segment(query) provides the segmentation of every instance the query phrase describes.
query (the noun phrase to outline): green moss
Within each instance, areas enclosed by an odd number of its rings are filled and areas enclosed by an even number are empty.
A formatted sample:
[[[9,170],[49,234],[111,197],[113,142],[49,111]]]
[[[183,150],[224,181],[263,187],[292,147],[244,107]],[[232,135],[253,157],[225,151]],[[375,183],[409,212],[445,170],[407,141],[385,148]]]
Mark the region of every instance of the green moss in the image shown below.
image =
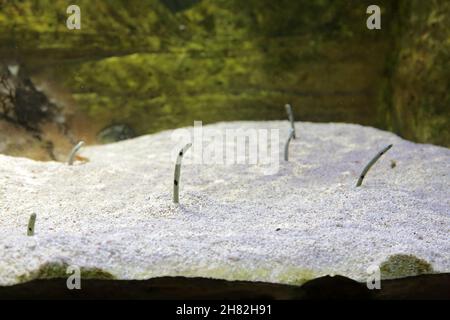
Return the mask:
[[[380,267],[381,275],[382,279],[400,278],[425,274],[433,273],[433,268],[428,262],[413,255],[399,254],[391,256],[387,260],[382,263]]]
[[[201,277],[217,279],[222,279],[232,281],[262,281],[295,285],[301,285],[310,280],[314,279],[318,276],[317,273],[312,270],[294,267],[282,268],[282,271],[277,271],[277,269],[260,268],[254,269],[249,269],[241,267],[231,266],[225,267],[197,268],[196,269],[180,270],[177,274],[170,273],[170,276],[197,277]],[[138,279],[148,279],[156,276],[150,271],[135,276]]]
[[[303,269],[291,268],[278,275],[278,281],[281,283],[289,284],[294,285],[301,285],[307,282],[308,281],[315,279],[317,277],[317,273],[311,270],[307,269]]]
[[[67,0],[43,0],[37,2],[23,1],[2,3],[0,13],[0,53],[12,57],[20,56],[27,69],[45,74],[68,90],[75,101],[83,120],[89,119],[95,132],[114,123],[128,123],[139,135],[191,124],[194,119],[209,122],[232,120],[261,120],[284,119],[284,103],[291,103],[299,120],[353,122],[381,127],[395,131],[408,139],[450,146],[450,134],[447,129],[450,116],[450,60],[448,56],[450,49],[450,3],[446,1],[403,0],[399,1],[380,0],[377,4],[382,8],[382,30],[374,32],[365,28],[365,10],[372,1],[333,1],[213,0],[193,1],[187,10],[170,10],[158,0],[123,0],[95,2],[84,0],[75,1],[82,9],[82,30],[70,32],[65,26]]]
[[[37,54],[36,59],[48,56],[54,57],[81,57],[94,52],[129,51],[144,48],[157,51],[161,46],[161,35],[175,30],[177,26],[172,15],[158,0],[140,1],[142,0],[112,1],[94,3],[88,0],[78,0],[71,3],[80,5],[82,20],[81,30],[73,31],[67,29],[65,23],[67,18],[66,9],[70,3],[64,0],[42,0],[38,1],[10,2],[0,2],[0,38],[14,47],[15,44],[20,50],[33,50],[33,54]]]
[[[74,32],[65,28],[65,0],[43,1],[32,6],[26,3],[6,4],[0,13],[0,38],[7,37],[2,43],[17,43],[25,62],[33,68],[42,64],[49,77],[69,89],[81,113],[86,114],[97,131],[113,123],[128,123],[140,134],[191,124],[193,120],[202,119],[205,123],[228,120],[260,120],[281,119],[285,116],[283,106],[287,101],[292,104],[299,119],[309,120],[358,122],[371,125],[371,120],[366,115],[375,104],[366,92],[377,82],[380,57],[385,51],[382,34],[368,33],[360,25],[360,13],[365,11],[365,3],[350,4],[328,0],[315,2],[269,1],[207,0],[196,3],[187,10],[173,13],[156,0],[142,1],[138,0],[106,2],[92,7],[92,2],[85,0],[76,1],[82,11],[82,30]],[[381,5],[387,6],[389,2],[382,0]],[[57,68],[48,67],[56,61]]]
[[[65,263],[46,263],[37,270],[35,270],[29,273],[18,276],[18,282],[21,283],[37,279],[65,278],[67,278],[71,275],[66,272],[69,265]],[[103,270],[96,268],[85,268],[81,267],[80,270],[81,275],[81,279],[102,279],[100,280],[116,279],[113,275]]]

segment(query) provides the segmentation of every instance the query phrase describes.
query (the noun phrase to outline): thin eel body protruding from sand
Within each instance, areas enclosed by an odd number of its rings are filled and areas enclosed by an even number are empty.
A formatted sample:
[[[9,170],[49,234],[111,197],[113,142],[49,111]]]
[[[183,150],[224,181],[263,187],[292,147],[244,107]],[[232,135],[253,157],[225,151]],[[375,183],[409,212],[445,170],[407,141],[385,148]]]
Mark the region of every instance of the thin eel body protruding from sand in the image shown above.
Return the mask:
[[[295,126],[295,122],[293,113],[292,108],[290,104],[286,104],[285,106],[288,116],[289,122],[290,120],[292,130],[294,131],[293,136],[294,139],[296,139]]]
[[[357,183],[356,186],[357,187],[361,186],[362,183],[367,173],[370,169],[382,155],[386,153],[386,152],[394,145],[390,144],[378,153],[366,166],[360,175]]]
[[[27,234],[28,236],[32,236],[34,235],[34,231],[36,218],[36,214],[34,213],[33,212],[30,216],[27,229]]]
[[[188,143],[179,153],[177,157],[175,168],[174,179],[173,200],[173,202],[178,204],[179,202],[179,186],[180,182],[181,166],[181,162],[184,155],[187,151],[192,145],[192,143]]]
[[[71,152],[68,158],[68,165],[73,165],[75,157],[77,153],[81,148],[84,144],[84,141],[80,141],[71,151]]]
[[[284,160],[287,161],[288,161],[289,155],[289,146],[290,142],[294,136],[294,134],[295,134],[293,129],[290,129],[289,131],[289,135],[287,140],[285,144],[284,153]]]

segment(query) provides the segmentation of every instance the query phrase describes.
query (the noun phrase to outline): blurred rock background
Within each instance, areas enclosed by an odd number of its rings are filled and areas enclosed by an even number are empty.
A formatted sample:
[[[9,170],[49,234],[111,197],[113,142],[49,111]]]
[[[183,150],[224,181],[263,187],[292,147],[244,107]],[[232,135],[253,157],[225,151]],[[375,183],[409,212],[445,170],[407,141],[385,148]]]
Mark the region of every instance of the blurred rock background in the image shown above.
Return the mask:
[[[298,121],[337,121],[358,123],[391,130],[410,140],[450,146],[449,122],[450,110],[450,2],[443,0],[380,0],[375,3],[382,8],[382,30],[376,31],[366,29],[366,9],[373,1],[291,0],[112,0],[108,1],[70,0],[0,0],[0,69],[13,81],[25,83],[36,92],[30,104],[40,116],[26,125],[22,122],[5,118],[5,111],[0,116],[0,152],[43,160],[64,160],[68,149],[76,140],[83,139],[90,143],[103,143],[182,126],[192,125],[194,120],[201,120],[205,123],[234,120],[261,120],[286,119],[284,104],[291,103]],[[66,29],[66,7],[75,3],[81,7],[82,30]],[[7,91],[0,89],[1,102],[7,98]],[[30,112],[29,108],[16,109],[20,112]]]

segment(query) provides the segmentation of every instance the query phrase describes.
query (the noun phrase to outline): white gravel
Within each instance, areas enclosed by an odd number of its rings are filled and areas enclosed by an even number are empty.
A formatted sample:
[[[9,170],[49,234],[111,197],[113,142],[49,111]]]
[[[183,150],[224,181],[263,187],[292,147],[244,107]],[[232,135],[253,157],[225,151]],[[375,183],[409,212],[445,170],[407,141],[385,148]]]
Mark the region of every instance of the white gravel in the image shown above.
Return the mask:
[[[83,148],[81,153],[89,162],[72,166],[54,162],[40,162],[0,155],[0,285],[9,285],[37,277],[36,271],[46,264],[64,264],[103,270],[120,279],[145,279],[161,276],[196,276],[226,279],[294,283],[329,274],[339,274],[365,282],[367,267],[379,264],[394,254],[412,254],[429,262],[437,272],[450,272],[450,149],[408,142],[393,134],[372,128],[349,124],[296,123],[297,138],[290,143],[290,162],[283,162],[283,143],[290,127],[288,121],[221,123],[203,127],[216,129],[233,128],[279,128],[281,140],[279,151],[280,169],[275,175],[263,175],[263,165],[200,165],[183,163],[180,199],[180,206],[172,203],[174,161],[169,157],[176,142],[171,140],[171,130],[109,145]],[[393,148],[379,160],[369,172],[360,188],[355,187],[359,174],[365,165],[379,150],[392,142]],[[34,211],[37,215],[35,236],[27,237],[28,218]],[[391,169],[391,161],[397,165]]]

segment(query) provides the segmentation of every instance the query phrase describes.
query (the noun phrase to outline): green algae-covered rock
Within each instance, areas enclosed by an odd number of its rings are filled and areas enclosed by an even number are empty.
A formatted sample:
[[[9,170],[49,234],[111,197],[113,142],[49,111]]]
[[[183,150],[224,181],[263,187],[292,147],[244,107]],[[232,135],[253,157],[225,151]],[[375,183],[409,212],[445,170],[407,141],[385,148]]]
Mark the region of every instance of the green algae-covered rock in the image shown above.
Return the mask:
[[[6,4],[0,14],[0,37],[5,45],[0,49],[10,56],[20,55],[27,66],[41,75],[44,82],[50,79],[69,91],[77,107],[77,112],[88,117],[95,133],[115,123],[128,123],[140,134],[186,125],[198,118],[207,123],[228,120],[284,118],[283,104],[290,102],[299,118],[326,121],[345,121],[373,124],[367,113],[375,108],[378,79],[382,76],[383,58],[386,51],[385,42],[389,33],[372,33],[365,28],[365,4],[346,4],[328,0],[319,2],[301,1],[202,1],[178,8],[172,1],[120,1],[95,3],[81,0],[76,2],[81,7],[82,21],[81,30],[68,30],[65,25],[67,3],[63,1],[44,1],[33,4],[26,3]],[[385,10],[385,20],[389,19],[389,10]],[[388,7],[388,1],[381,1],[381,5]]]
[[[443,145],[450,146],[450,134],[448,130],[450,115],[450,1],[425,1],[398,1],[398,19],[394,32],[395,48],[387,61],[386,71],[389,76],[389,82],[384,92],[385,97],[380,113],[383,122],[391,129],[410,139],[422,142],[430,142]]]
[[[80,121],[90,121],[83,133],[93,140],[101,129],[117,123],[127,123],[141,134],[187,125],[199,119],[206,123],[231,120],[263,120],[284,118],[283,104],[291,103],[298,118],[315,121],[346,121],[387,128],[413,140],[449,145],[450,139],[445,130],[448,126],[450,97],[449,68],[449,4],[445,1],[378,1],[382,11],[382,29],[375,31],[366,29],[366,9],[370,1],[351,2],[337,1],[210,0],[182,2],[167,0],[121,0],[96,2],[80,0],[75,3],[81,7],[82,30],[66,29],[67,1],[2,2],[0,13],[0,59],[18,59],[44,83],[48,81],[59,83],[60,90],[67,91],[75,106],[74,127]]]
[[[415,276],[425,274],[433,273],[433,269],[430,263],[413,255],[401,254],[390,256],[390,257],[380,265],[380,268],[382,279],[389,279],[402,277]]]
[[[25,282],[30,281],[36,279],[47,279],[62,278],[66,278],[71,274],[68,272],[70,265],[64,262],[52,262],[42,264],[39,268],[28,273],[25,273],[18,277],[18,282]],[[81,278],[86,279],[109,280],[116,278],[111,274],[105,271],[95,267],[91,268],[82,267],[80,270],[80,274]]]

